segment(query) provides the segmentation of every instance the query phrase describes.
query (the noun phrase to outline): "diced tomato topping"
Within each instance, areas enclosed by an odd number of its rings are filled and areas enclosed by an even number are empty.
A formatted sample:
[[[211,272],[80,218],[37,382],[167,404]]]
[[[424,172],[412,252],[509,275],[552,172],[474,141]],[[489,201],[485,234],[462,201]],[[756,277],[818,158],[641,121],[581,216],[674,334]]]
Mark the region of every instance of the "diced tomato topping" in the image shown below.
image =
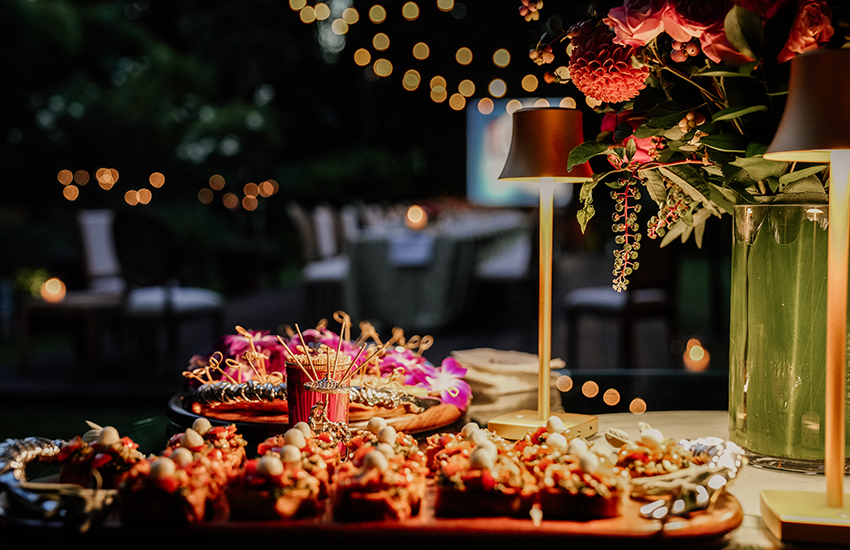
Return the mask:
[[[318,440],[328,443],[331,443],[332,441],[331,435],[325,432],[321,432],[317,437]]]
[[[103,466],[108,463],[112,460],[112,456],[106,453],[97,453],[94,457],[91,462],[91,468],[97,469]]]
[[[545,457],[540,460],[539,465],[539,469],[543,470],[553,463],[552,459],[548,457]]]
[[[164,478],[158,478],[156,482],[159,487],[167,492],[172,493],[179,489],[179,484],[178,480],[174,477],[169,476]]]
[[[545,426],[540,426],[534,433],[531,438],[532,441],[538,441],[543,434],[547,433],[547,430]]]

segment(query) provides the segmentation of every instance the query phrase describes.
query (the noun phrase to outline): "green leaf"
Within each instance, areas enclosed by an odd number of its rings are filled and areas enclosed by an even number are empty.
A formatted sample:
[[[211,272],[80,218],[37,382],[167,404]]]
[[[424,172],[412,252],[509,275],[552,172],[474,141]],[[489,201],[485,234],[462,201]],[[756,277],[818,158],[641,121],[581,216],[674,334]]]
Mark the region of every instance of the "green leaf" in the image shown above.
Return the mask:
[[[820,179],[812,175],[811,175],[795,181],[784,187],[783,186],[782,192],[787,194],[794,193],[804,193],[827,194]]]
[[[742,74],[737,71],[712,70],[708,70],[703,72],[696,72],[695,76],[725,77],[743,77],[750,76],[747,74]]]
[[[764,40],[764,24],[759,16],[735,4],[727,14],[724,21],[724,28],[726,36],[732,46],[739,52],[753,59],[759,58],[756,52],[760,50]]]
[[[694,226],[694,237],[695,243],[698,248],[702,249],[703,238],[706,224],[702,223]]]
[[[749,75],[755,70],[758,65],[758,61],[751,61],[753,62],[746,63],[739,68],[739,72],[743,75]]]
[[[643,125],[634,130],[633,136],[638,139],[643,139],[649,137],[663,135],[665,131],[663,128],[653,128]]]
[[[682,165],[678,166],[664,167],[659,168],[659,171],[680,187],[693,199],[700,202],[706,208],[712,211],[713,214],[720,216],[720,213],[707,197],[710,193],[710,188],[708,183],[699,171],[689,165]]]
[[[747,146],[745,154],[746,157],[762,156],[768,149],[768,145],[756,142],[752,142]]]
[[[826,169],[828,165],[815,165],[782,175],[779,179],[780,184],[785,185],[818,173]]]
[[[656,169],[652,169],[650,170],[639,170],[638,173],[645,180],[644,185],[653,201],[654,201],[660,206],[666,201],[667,191],[666,185],[663,179]]]
[[[701,137],[699,143],[705,146],[719,151],[744,153],[746,148],[746,138],[738,134],[716,134]]]
[[[625,154],[628,160],[633,159],[636,153],[637,149],[636,143],[634,139],[630,139],[626,144],[626,149]]]
[[[581,231],[583,234],[585,233],[587,224],[590,220],[595,214],[595,208],[592,203],[584,205],[582,209],[577,212],[576,216],[580,226]]]
[[[595,176],[589,181],[583,183],[580,190],[579,198],[581,202],[586,203],[589,201],[592,202],[592,193],[594,189],[602,178],[597,178],[597,175],[593,175]]]
[[[660,245],[662,248],[666,246],[677,238],[689,227],[686,223],[681,220],[677,220],[668,230],[663,239]]]
[[[767,111],[768,107],[764,105],[757,105],[753,106],[732,106],[717,112],[712,117],[713,122],[736,119],[753,112],[762,111]]]
[[[709,198],[718,208],[731,215],[734,213],[735,199],[734,194],[731,190],[717,186],[713,184],[710,184]]]
[[[743,168],[747,175],[755,181],[765,180],[769,177],[779,178],[787,171],[788,163],[784,162],[767,160],[760,157],[740,157],[729,164]]]
[[[574,166],[582,164],[591,158],[607,151],[607,146],[594,141],[587,141],[572,149],[569,155],[568,164],[568,169],[571,170]]]

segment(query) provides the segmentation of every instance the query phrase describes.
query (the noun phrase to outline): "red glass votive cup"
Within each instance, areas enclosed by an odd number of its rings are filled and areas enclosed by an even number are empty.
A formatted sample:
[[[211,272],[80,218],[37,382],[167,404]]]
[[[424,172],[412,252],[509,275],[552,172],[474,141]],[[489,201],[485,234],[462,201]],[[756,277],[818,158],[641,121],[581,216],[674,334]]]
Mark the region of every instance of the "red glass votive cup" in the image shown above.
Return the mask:
[[[328,421],[349,423],[349,395],[347,390],[337,393],[322,393],[306,389],[304,384],[310,382],[310,378],[297,364],[286,362],[287,378],[287,394],[289,425],[293,426],[299,422],[309,423],[312,407],[319,402],[326,402],[325,415]],[[321,379],[327,375],[327,368],[323,365],[315,365],[316,376]],[[338,382],[348,370],[338,366],[335,378]],[[312,371],[309,366],[305,369],[312,374]]]

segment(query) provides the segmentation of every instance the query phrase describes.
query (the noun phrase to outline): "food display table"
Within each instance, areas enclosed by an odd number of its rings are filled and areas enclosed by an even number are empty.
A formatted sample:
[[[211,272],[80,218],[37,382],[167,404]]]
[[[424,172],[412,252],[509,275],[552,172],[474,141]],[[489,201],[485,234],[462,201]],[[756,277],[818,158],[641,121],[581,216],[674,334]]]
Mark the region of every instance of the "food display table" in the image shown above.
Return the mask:
[[[155,525],[144,528],[123,526],[113,518],[81,535],[52,524],[21,520],[0,522],[0,537],[23,537],[43,544],[52,540],[67,542],[77,537],[93,542],[132,541],[139,544],[171,544],[185,541],[194,544],[203,542],[257,544],[269,542],[323,547],[332,544],[361,546],[378,544],[401,548],[431,548],[442,545],[517,549],[533,544],[556,544],[571,548],[639,547],[652,548],[799,548],[780,543],[762,526],[759,509],[759,490],[769,488],[818,491],[826,484],[822,476],[812,476],[748,467],[729,487],[730,496],[722,498],[711,514],[697,514],[686,520],[672,518],[666,525],[637,517],[637,503],[628,503],[621,518],[583,522],[543,521],[537,526],[529,519],[493,518],[467,518],[453,519],[435,518],[429,501],[434,495],[429,493],[420,516],[406,521],[342,523],[332,521],[328,516],[286,522],[282,521],[219,522],[180,528],[165,528]],[[627,413],[599,415],[599,433],[611,428],[623,429],[632,437],[638,436],[638,422],[646,422],[672,439],[714,436],[725,438],[727,434],[727,413],[723,411],[671,411],[646,413],[640,416]]]

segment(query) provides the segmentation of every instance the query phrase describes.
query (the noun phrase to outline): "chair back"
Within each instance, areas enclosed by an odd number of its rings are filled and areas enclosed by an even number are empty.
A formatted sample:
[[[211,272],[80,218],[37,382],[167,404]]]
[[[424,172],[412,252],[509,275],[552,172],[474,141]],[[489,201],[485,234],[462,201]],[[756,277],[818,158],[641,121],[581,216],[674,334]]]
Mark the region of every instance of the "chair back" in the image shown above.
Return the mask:
[[[302,263],[305,265],[318,259],[317,240],[311,217],[303,206],[295,202],[290,202],[287,206],[287,211],[294,225],[300,241],[302,252]]]
[[[165,222],[152,216],[135,211],[121,210],[115,212],[113,227],[113,235],[117,256],[120,263],[123,276],[130,287],[138,287],[167,285],[173,282],[177,275],[178,253],[175,234]]]
[[[113,238],[113,211],[104,209],[96,210],[83,210],[77,213],[77,226],[84,273],[89,289],[100,291],[123,292],[125,288],[125,282],[121,275],[121,269]]]

